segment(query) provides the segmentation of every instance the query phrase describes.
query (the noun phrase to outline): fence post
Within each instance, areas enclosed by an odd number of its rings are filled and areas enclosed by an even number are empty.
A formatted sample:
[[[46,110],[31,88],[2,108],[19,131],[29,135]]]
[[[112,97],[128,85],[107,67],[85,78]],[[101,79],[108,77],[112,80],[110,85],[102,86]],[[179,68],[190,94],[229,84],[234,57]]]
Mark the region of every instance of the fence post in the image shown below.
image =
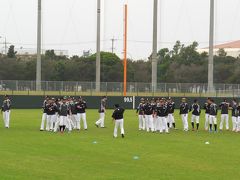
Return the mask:
[[[48,91],[48,81],[46,81],[46,89],[44,90]]]
[[[137,97],[138,95],[138,90],[139,92],[138,84],[136,81],[136,85]]]
[[[124,95],[123,92],[123,84],[121,82],[121,91],[122,97]]]
[[[18,91],[18,80],[16,80],[16,91]]]
[[[106,91],[106,97],[108,93],[108,83],[106,81],[105,85]]]
[[[91,96],[92,96],[93,86],[93,82],[91,82],[91,86],[90,91]]]

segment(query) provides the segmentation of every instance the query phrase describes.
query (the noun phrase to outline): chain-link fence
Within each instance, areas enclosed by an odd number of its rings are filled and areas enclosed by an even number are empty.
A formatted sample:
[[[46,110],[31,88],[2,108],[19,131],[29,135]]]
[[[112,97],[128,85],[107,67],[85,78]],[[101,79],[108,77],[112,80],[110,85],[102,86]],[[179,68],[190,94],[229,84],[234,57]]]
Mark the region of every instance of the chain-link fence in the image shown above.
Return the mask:
[[[48,94],[61,95],[66,95],[70,94],[75,95],[106,95],[119,96],[123,94],[123,83],[119,82],[102,82],[101,85],[100,92],[95,91],[96,86],[95,82],[80,82],[58,81],[42,81],[41,85],[42,91],[36,91],[36,81],[1,80],[0,81],[0,93],[2,94],[23,95],[44,95]],[[159,83],[155,91],[154,92],[151,83],[136,83],[128,82],[127,85],[127,91],[128,95],[143,96],[190,96],[205,97],[209,96],[216,97],[236,97],[240,95],[240,84],[214,84],[214,91],[210,93],[208,91],[208,85],[199,83]]]

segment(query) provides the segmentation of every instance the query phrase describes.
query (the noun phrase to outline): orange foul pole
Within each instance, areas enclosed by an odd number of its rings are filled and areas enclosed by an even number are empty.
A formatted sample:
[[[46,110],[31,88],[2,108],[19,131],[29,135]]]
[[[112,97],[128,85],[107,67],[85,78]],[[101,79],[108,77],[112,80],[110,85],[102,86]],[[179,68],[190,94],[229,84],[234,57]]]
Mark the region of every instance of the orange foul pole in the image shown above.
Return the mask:
[[[128,25],[127,27],[128,23],[128,7],[126,3],[124,6],[124,64],[123,62],[124,66],[124,83],[123,81],[124,89],[123,87],[124,93],[123,93],[125,97],[127,94],[127,31]]]

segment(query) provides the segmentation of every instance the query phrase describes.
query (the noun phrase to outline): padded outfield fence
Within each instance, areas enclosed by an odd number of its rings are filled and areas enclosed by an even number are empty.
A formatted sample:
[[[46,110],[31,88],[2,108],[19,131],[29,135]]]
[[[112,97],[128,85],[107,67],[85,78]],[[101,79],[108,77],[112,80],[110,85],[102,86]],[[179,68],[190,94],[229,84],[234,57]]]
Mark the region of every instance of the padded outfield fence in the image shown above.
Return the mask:
[[[10,97],[12,101],[12,108],[17,109],[41,109],[44,98],[44,96],[21,95],[20,95],[12,95]],[[107,101],[107,109],[112,109],[114,108],[114,104],[118,103],[119,104],[126,109],[136,109],[138,106],[140,102],[141,97],[139,96],[129,96],[125,97],[121,96],[108,96]],[[83,96],[83,98],[87,103],[88,110],[89,109],[98,109],[100,104],[101,96]],[[220,104],[223,100],[223,98],[226,98],[228,102],[232,102],[232,98],[222,97],[214,97],[215,103]],[[173,99],[176,105],[176,109],[178,109],[181,102],[181,98],[179,97],[173,97]],[[201,107],[203,107],[206,101],[206,97],[199,97],[197,98]],[[197,97],[187,97],[187,103],[192,104],[195,98]],[[4,101],[3,100],[3,96],[0,96],[0,102]],[[143,97],[151,99],[153,97]],[[238,103],[239,102],[240,98],[237,98]]]
[[[58,81],[42,81],[41,85],[42,91],[36,91],[36,81],[4,80],[0,80],[0,94],[21,95],[54,95],[59,96],[66,95],[79,96],[77,95],[90,96],[100,96],[104,95],[111,96],[123,96],[123,83],[119,82],[102,82],[100,88],[100,93],[95,91],[96,86],[95,82],[80,82]],[[209,97],[207,96],[216,97],[236,97],[240,96],[240,84],[214,84],[214,91],[210,93],[207,91],[208,85],[199,83],[158,83],[156,90],[154,92],[151,83],[137,83],[127,82],[127,96],[159,96],[188,97]]]

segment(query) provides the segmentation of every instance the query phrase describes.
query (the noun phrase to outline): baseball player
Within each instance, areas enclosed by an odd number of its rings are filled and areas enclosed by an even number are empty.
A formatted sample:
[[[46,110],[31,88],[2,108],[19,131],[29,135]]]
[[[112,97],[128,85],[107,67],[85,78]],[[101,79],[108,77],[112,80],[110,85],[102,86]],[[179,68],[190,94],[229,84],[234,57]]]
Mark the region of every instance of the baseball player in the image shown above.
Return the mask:
[[[168,127],[170,128],[174,127],[172,128],[176,129],[175,118],[174,119],[175,104],[171,97],[169,97],[167,101],[168,113],[167,121],[168,123]]]
[[[77,120],[77,130],[80,130],[81,129],[81,125],[80,124],[82,119],[83,123],[84,129],[87,130],[87,126],[86,115],[86,110],[87,106],[85,101],[81,98],[83,97],[79,97],[78,102],[75,104],[77,112],[78,119]]]
[[[124,137],[124,133],[125,135],[124,128],[124,120],[123,115],[125,110],[121,107],[120,108],[119,104],[115,104],[115,109],[112,115],[113,120],[115,121],[115,125],[113,137],[116,138],[117,138],[118,127],[119,128],[120,126],[121,131],[121,135],[123,139]]]
[[[106,107],[107,97],[105,96],[103,96],[101,100],[99,110],[98,110],[100,118],[98,121],[97,120],[95,124],[96,126],[97,127],[101,126],[99,127],[104,128],[105,126],[104,121],[105,123],[105,119]]]
[[[9,127],[10,123],[10,119],[11,105],[11,101],[8,95],[5,95],[1,110],[1,111],[3,115],[3,117],[5,128],[9,128],[10,126]]]
[[[56,104],[54,103],[55,99],[53,97],[52,99],[50,99],[47,101],[46,108],[47,119],[46,124],[46,131],[51,131],[53,130],[53,126],[56,114],[57,108]]]
[[[73,129],[76,129],[77,125],[77,118],[78,120],[77,114],[76,105],[75,107],[76,102],[74,98],[72,98],[70,102],[70,107],[72,115],[70,117],[72,121],[73,125]]]
[[[238,105],[236,99],[233,99],[231,104],[230,108],[232,111],[232,126],[233,124],[232,130],[233,132],[237,131],[238,119]]]
[[[237,122],[236,125],[237,123],[236,128],[236,132],[240,132],[240,101],[237,108],[237,114],[238,116],[237,118]]]
[[[158,123],[156,123],[160,126],[156,128],[159,129],[161,134],[162,133],[163,133],[164,130],[167,133],[169,133],[167,124],[168,108],[163,99],[161,99],[155,110],[155,115],[157,118]]]
[[[212,132],[212,126],[214,123],[214,130],[216,134],[217,130],[217,118],[218,108],[216,104],[215,104],[213,99],[211,99],[210,102],[210,114],[209,112],[210,117],[209,122],[210,130],[208,131]]]
[[[183,129],[184,131],[188,131],[189,130],[188,127],[188,117],[189,107],[186,101],[186,98],[182,98],[182,103],[180,105],[180,113],[183,124]]]
[[[209,116],[210,110],[210,98],[207,98],[207,102],[204,104],[205,114],[205,127],[204,125],[206,132],[209,128],[209,120],[210,116],[209,118],[210,114]]]
[[[45,123],[47,119],[46,106],[49,99],[50,99],[49,96],[45,96],[45,99],[44,99],[42,107],[43,111],[41,124],[40,129],[40,131],[44,131]]]
[[[196,129],[198,132],[199,126],[199,121],[201,112],[201,108],[199,104],[198,105],[198,100],[196,99],[195,98],[194,102],[190,108],[190,111],[192,111],[192,116],[191,121],[192,127],[192,131],[195,131],[194,126],[195,121],[196,123]]]
[[[68,112],[71,111],[70,108],[70,107],[67,103],[67,101],[66,97],[64,97],[61,105],[60,106],[58,112],[59,110],[59,128],[61,133],[64,133],[66,126],[68,122],[67,121]]]
[[[226,123],[226,130],[229,130],[229,117],[228,113],[230,104],[228,103],[226,99],[224,99],[224,100],[219,106],[221,110],[221,118],[220,127],[220,131],[224,130],[223,129],[224,120]]]
[[[146,102],[144,106],[144,116],[145,120],[146,130],[148,133],[151,129],[152,132],[154,132],[154,128],[153,121],[154,111],[153,107],[150,103],[148,99],[146,99]]]
[[[153,131],[156,131],[157,122],[157,118],[158,117],[154,116],[154,112],[156,108],[158,101],[158,99],[153,98],[151,99],[151,103],[153,110]]]
[[[137,111],[136,112],[138,116],[139,124],[139,130],[145,130],[145,125],[144,110],[144,105],[145,103],[144,98],[141,98],[141,101],[137,108]]]

